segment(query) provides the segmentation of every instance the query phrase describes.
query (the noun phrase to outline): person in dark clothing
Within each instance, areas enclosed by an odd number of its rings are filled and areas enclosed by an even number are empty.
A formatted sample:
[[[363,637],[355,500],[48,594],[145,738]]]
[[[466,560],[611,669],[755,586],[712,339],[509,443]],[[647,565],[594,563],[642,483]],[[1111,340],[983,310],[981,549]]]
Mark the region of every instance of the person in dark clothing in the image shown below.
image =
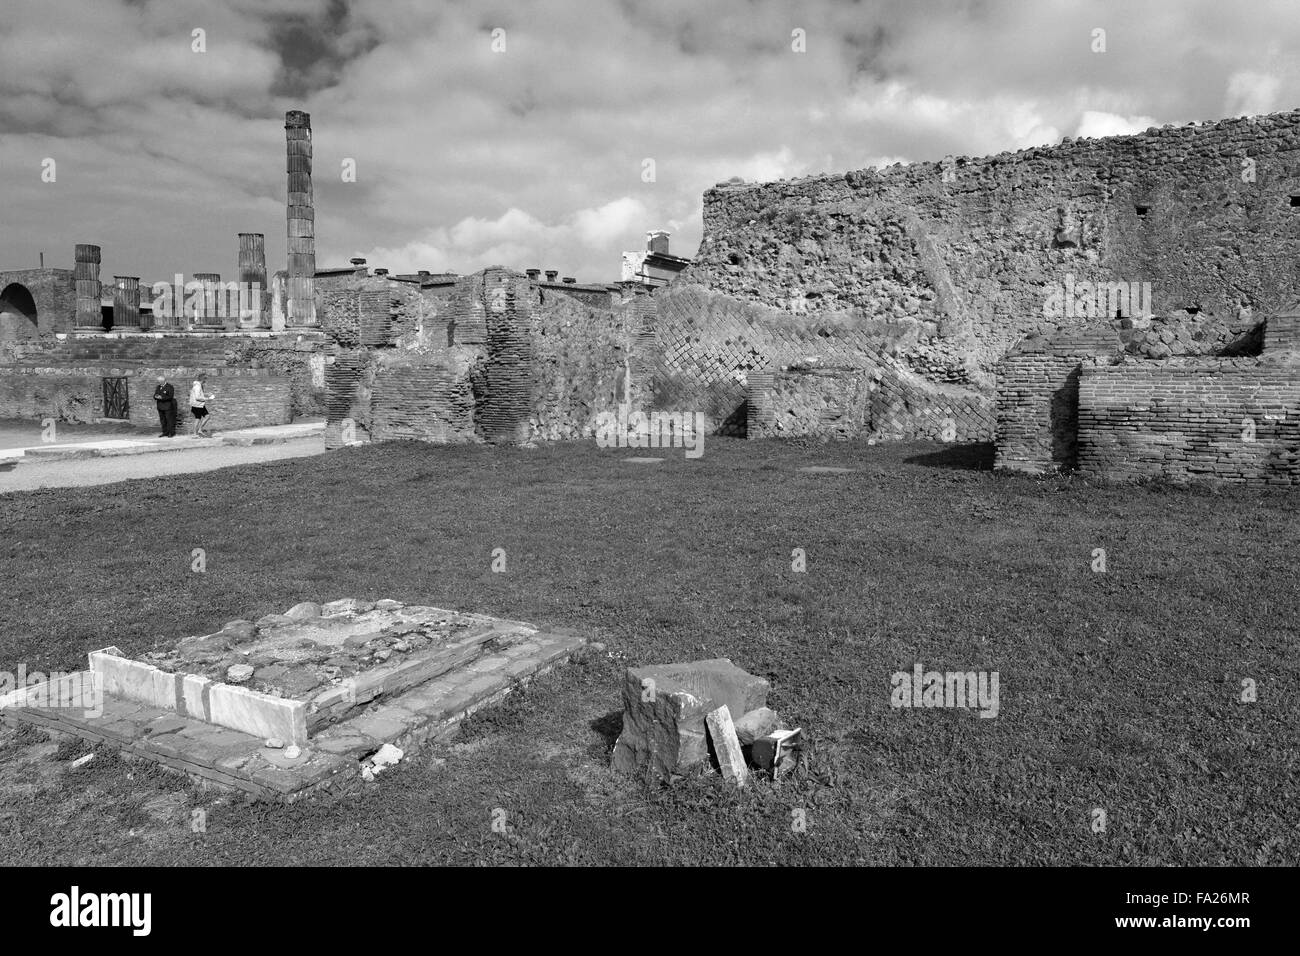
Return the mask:
[[[174,393],[174,388],[167,380],[165,375],[158,375],[157,386],[153,397],[157,404],[162,430],[160,437],[175,437],[175,431],[177,416],[177,404]]]

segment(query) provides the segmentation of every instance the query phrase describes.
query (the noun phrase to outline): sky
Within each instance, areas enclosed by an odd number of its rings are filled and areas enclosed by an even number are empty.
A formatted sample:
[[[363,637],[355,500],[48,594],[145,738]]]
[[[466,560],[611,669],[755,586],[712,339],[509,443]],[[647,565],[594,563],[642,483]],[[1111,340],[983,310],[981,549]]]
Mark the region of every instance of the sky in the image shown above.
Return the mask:
[[[702,236],[702,193],[730,177],[762,181],[1054,144],[1064,136],[1095,136],[1300,107],[1300,10],[1289,0],[1235,4],[1214,0],[960,2],[841,0],[503,0],[499,2],[384,0],[5,0],[0,35],[0,269],[71,265],[75,242],[101,245],[104,274],[158,279],[204,271],[235,277],[239,232],[265,232],[269,270],[286,267],[284,111],[300,108],[312,114],[318,267],[345,266],[352,255],[393,271],[471,272],[489,265],[557,270],[585,282],[617,281],[622,251],[643,249],[647,230],[670,230],[672,253],[693,256]]]

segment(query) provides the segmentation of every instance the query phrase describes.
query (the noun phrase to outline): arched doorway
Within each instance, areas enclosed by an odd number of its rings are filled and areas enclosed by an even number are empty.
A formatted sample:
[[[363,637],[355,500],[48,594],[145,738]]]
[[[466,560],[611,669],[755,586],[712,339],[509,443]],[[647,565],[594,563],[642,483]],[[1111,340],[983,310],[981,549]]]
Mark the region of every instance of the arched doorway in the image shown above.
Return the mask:
[[[36,337],[38,333],[37,324],[37,308],[32,294],[24,285],[15,282],[6,286],[0,294],[0,340],[12,340]]]

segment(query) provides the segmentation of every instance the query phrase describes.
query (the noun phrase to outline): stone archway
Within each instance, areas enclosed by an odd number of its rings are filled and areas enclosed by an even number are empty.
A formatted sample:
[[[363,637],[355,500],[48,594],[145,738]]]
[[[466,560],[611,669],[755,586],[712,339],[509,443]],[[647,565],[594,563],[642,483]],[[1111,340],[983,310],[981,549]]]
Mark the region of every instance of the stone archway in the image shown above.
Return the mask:
[[[36,337],[38,333],[36,304],[33,296],[29,289],[20,283],[14,282],[6,286],[0,293],[0,341],[9,341]]]

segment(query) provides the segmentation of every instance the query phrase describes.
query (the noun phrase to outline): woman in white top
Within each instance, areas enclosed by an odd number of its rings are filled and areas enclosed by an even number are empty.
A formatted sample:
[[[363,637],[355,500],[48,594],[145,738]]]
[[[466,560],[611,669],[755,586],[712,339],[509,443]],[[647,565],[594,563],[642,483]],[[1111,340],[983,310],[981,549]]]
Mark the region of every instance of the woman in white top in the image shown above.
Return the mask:
[[[191,414],[194,420],[194,437],[200,437],[206,434],[205,429],[207,424],[208,412],[206,403],[215,398],[215,394],[207,394],[204,390],[204,384],[207,377],[206,373],[199,373],[193,383],[190,395]]]

